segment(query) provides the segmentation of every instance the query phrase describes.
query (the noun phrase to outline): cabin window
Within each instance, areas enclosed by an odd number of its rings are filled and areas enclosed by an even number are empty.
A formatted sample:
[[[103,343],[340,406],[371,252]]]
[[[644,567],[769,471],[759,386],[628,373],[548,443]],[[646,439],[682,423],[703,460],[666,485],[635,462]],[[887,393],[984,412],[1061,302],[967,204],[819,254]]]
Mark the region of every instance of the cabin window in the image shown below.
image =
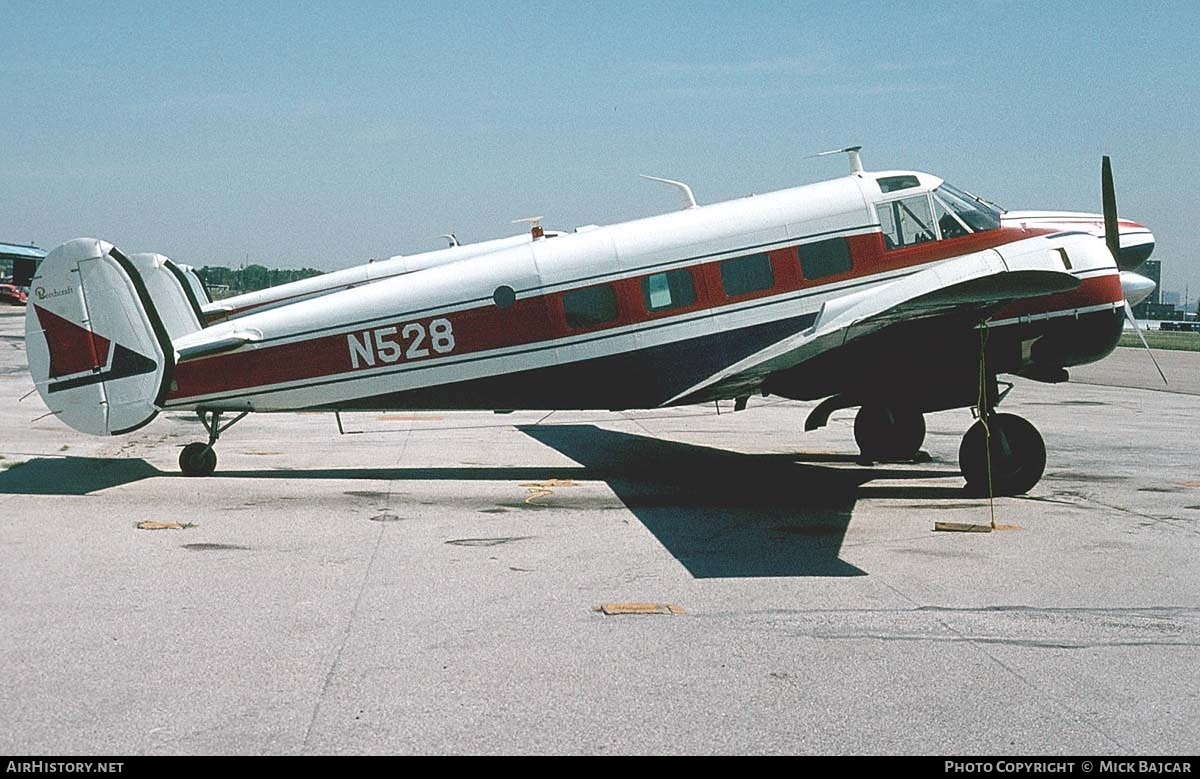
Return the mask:
[[[574,329],[585,329],[617,320],[617,306],[614,288],[610,285],[598,285],[564,292],[562,298],[563,307],[568,326]]]
[[[723,261],[720,266],[723,288],[726,296],[735,297],[769,289],[774,285],[774,277],[768,254],[760,253]]]
[[[928,194],[923,194],[902,199],[878,204],[877,210],[887,248],[894,249],[934,240],[936,236]]]
[[[696,299],[695,289],[690,271],[686,269],[678,269],[646,276],[642,281],[642,288],[645,305],[648,311],[655,312],[692,305]]]
[[[848,243],[843,236],[798,246],[799,259],[803,276],[808,281],[845,273],[851,270],[852,264]]]

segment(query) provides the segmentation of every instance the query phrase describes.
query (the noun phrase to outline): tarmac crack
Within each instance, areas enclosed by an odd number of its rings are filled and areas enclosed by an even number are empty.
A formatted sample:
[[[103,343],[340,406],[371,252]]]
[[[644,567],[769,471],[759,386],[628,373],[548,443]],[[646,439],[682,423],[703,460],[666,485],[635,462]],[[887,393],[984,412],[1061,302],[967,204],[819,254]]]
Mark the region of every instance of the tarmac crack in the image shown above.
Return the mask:
[[[1120,506],[1110,504],[1088,496],[1075,494],[1081,501],[1147,520],[1156,525],[1164,525],[1170,528],[1184,531],[1196,535],[1200,535],[1200,529],[1191,526],[1177,524],[1190,521],[1178,517],[1166,516],[1151,514]]]
[[[967,643],[975,648],[993,663],[1017,679],[1037,698],[1042,696],[1074,717],[1075,721],[1082,724],[1121,751],[1127,751],[1126,747],[1083,713],[1073,707],[1059,696],[1054,695],[1051,691],[1042,689],[1019,671],[989,651],[989,642],[966,634],[938,615],[935,620],[943,629],[957,637],[959,641]],[[909,595],[885,580],[883,585],[905,600],[912,604],[920,610],[925,608]],[[929,613],[937,614],[936,610],[930,609]],[[1055,712],[1058,716],[1062,717],[1061,713]]]
[[[378,532],[352,607],[343,629],[336,653],[326,672],[306,730],[302,746],[306,750],[310,747],[312,736],[321,712],[323,704],[327,697],[334,678],[341,664],[341,660],[349,641],[353,627],[357,619],[366,589],[380,549],[384,535],[390,523],[380,521]],[[411,427],[401,443],[398,461],[402,461],[411,439]],[[387,492],[390,504],[391,484]]]
[[[1114,648],[1151,647],[1200,647],[1200,642],[1188,641],[1151,641],[1071,642],[1041,641],[1034,639],[1004,639],[962,634],[944,637],[915,634],[894,634],[865,632],[857,633],[823,633],[819,631],[799,632],[793,631],[788,636],[834,641],[875,640],[891,642],[969,643],[1044,649],[1072,650]],[[955,631],[943,624],[948,630]]]

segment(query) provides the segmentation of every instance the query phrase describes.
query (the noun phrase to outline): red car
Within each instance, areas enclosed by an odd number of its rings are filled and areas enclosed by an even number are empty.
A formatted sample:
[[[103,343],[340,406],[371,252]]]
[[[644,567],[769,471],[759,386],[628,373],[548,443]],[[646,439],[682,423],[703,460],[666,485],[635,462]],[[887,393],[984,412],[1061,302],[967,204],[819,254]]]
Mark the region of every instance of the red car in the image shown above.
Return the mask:
[[[0,303],[6,303],[12,305],[26,305],[27,301],[27,294],[23,289],[14,285],[5,283],[0,283]]]

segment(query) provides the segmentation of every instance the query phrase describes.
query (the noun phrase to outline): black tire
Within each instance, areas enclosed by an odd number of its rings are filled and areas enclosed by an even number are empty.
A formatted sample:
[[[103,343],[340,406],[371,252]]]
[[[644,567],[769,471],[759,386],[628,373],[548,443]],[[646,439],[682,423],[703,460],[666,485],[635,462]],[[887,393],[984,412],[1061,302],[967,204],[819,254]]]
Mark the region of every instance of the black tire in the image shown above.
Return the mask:
[[[926,429],[923,414],[909,408],[867,404],[861,407],[855,417],[854,428],[855,439],[863,458],[880,461],[889,460],[911,460],[917,455],[924,440]]]
[[[998,496],[1008,496],[1026,493],[1038,483],[1045,470],[1046,456],[1044,441],[1035,427],[1025,419],[1011,414],[994,414],[987,420],[991,433],[989,447],[988,433],[981,421],[977,421],[963,437],[959,452],[960,467],[970,492],[986,495],[989,490],[988,463],[988,448],[991,454],[991,493]]]
[[[183,474],[187,476],[208,476],[214,473],[217,461],[216,453],[208,444],[196,442],[186,445],[182,450],[179,457],[179,465]]]

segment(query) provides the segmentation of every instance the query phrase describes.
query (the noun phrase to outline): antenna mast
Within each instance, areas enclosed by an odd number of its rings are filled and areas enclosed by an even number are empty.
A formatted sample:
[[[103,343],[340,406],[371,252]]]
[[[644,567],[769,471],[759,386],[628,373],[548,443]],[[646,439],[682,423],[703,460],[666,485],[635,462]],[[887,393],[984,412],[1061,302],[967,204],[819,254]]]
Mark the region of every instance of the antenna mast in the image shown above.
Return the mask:
[[[850,166],[850,171],[852,175],[861,174],[864,170],[860,157],[861,145],[856,145],[840,149],[825,151],[807,156],[811,158],[827,156],[844,153],[847,154]]]

